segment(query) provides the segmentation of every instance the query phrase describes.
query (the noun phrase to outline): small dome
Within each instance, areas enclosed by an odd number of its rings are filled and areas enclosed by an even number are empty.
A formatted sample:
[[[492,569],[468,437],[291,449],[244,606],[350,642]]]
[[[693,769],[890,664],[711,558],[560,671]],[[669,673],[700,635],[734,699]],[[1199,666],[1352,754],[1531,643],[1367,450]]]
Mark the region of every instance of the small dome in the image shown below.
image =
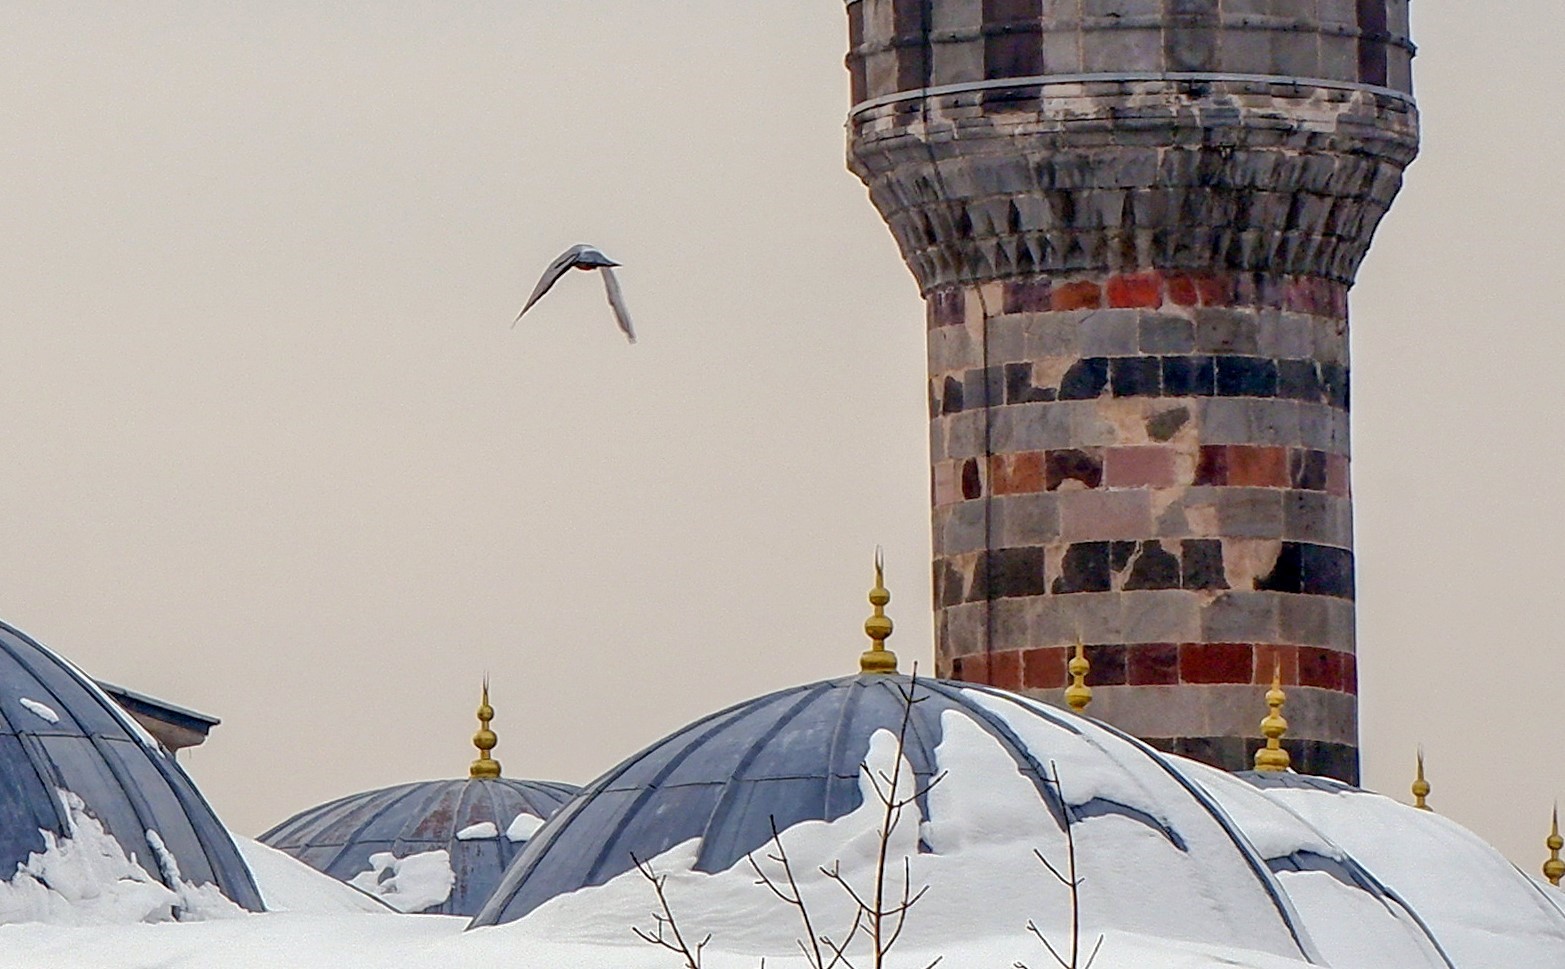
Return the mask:
[[[231,837],[185,773],[164,750],[87,676],[21,631],[0,622],[0,820],[0,886],[25,864],[43,890],[54,891],[48,866],[57,846],[66,839],[110,836],[124,853],[125,878],[151,886],[160,883],[173,892],[166,913],[174,916],[191,914],[201,886],[214,886],[231,902],[256,912],[264,907],[254,882]],[[100,913],[99,917],[140,919],[158,916],[151,910],[144,913]]]
[[[924,784],[941,772],[946,776],[919,799],[918,857],[935,866],[942,856],[986,851],[1039,890],[1048,889],[1031,849],[1063,856],[1067,811],[1077,828],[1078,855],[1090,869],[1082,884],[1092,911],[1128,931],[1230,945],[1297,958],[1314,951],[1274,877],[1203,790],[1181,778],[1155,751],[1105,726],[1006,692],[962,683],[877,674],[827,681],[774,693],[704,718],[636,755],[588,786],[523,852],[473,926],[518,920],[554,899],[634,873],[634,859],[672,866],[688,856],[692,871],[715,874],[747,870],[746,856],[768,844],[773,829],[809,831],[809,822],[834,822],[862,809],[870,797],[861,764],[890,773],[908,689],[916,690],[903,757]],[[1040,903],[1037,890],[1007,893],[945,892],[942,919],[991,921],[999,909],[1020,927]],[[1149,878],[1156,883],[1158,905],[1146,904]],[[703,921],[703,929],[723,936],[720,925]]]
[[[307,810],[279,824],[258,838],[264,844],[287,853],[316,869],[378,897],[400,911],[473,916],[499,883],[504,870],[540,826],[579,790],[571,785],[498,777],[411,783],[348,796]]]

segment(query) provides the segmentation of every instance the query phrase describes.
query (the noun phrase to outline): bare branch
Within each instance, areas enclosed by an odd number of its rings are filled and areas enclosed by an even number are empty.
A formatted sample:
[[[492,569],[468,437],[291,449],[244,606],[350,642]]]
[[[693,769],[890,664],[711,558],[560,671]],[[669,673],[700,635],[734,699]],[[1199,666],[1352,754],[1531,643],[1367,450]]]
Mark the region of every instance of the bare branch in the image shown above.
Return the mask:
[[[684,958],[686,969],[702,969],[702,952],[712,938],[710,933],[692,948],[684,938],[666,895],[666,876],[658,875],[649,865],[632,854],[631,858],[638,872],[652,885],[662,912],[653,914],[654,931],[649,932],[633,925],[632,932],[641,940],[679,954]]]

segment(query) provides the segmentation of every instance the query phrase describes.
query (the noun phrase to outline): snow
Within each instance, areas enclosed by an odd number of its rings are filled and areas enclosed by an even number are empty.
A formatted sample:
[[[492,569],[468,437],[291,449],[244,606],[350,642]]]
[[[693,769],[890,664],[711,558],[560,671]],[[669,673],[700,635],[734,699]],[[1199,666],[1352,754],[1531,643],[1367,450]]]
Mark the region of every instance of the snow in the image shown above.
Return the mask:
[[[9,881],[0,882],[0,925],[24,922],[41,922],[59,925],[94,925],[235,917],[244,913],[211,885],[194,886],[180,878],[177,866],[154,831],[147,834],[167,879],[179,887],[172,890],[143,868],[89,812],[79,796],[64,790],[57,792],[67,816],[67,833],[63,838],[51,831],[42,831],[45,850],[30,855]]]
[[[530,839],[544,824],[543,819],[524,813],[516,816],[506,830],[505,834],[507,839],[514,843],[524,842]]]
[[[182,926],[125,926],[70,930],[23,926],[0,929],[0,969],[250,969],[261,966],[307,969],[377,969],[389,965],[420,969],[557,969],[561,966],[667,969],[678,959],[633,937],[631,927],[651,928],[657,899],[642,875],[632,871],[598,887],[554,899],[520,922],[462,933],[467,920],[436,916],[379,918],[276,913]],[[1058,860],[1061,836],[1029,781],[990,735],[962,714],[951,712],[935,759],[949,774],[929,795],[930,823],[910,808],[891,833],[891,857],[909,864],[912,886],[930,886],[890,959],[894,966],[923,966],[942,955],[941,969],[991,969],[1024,961],[1035,967],[1049,965],[1049,955],[1024,927],[1030,917],[1056,942],[1062,941],[1071,915],[1058,886],[1030,853],[1037,846]],[[714,934],[702,962],[704,969],[754,969],[764,955],[768,969],[807,969],[795,942],[802,933],[796,913],[758,885],[747,863],[713,875],[692,871],[699,841],[691,840],[652,860],[682,926],[693,934]],[[1142,908],[1170,906],[1183,917],[1220,916],[1216,928],[1193,926],[1187,931],[1213,937],[1234,931],[1218,898],[1178,899],[1191,891],[1168,863],[1178,853],[1155,828],[1119,815],[1089,817],[1077,826],[1087,877],[1119,880],[1134,874]],[[819,865],[840,862],[842,876],[863,894],[873,883],[883,809],[864,777],[865,806],[836,822],[802,822],[781,835],[820,931],[839,934],[852,920],[846,893],[819,872]],[[1101,896],[1090,896],[1085,910],[1089,944],[1106,935],[1095,969],[1306,969],[1303,959],[1232,944],[1161,939],[1121,923],[1129,907],[1100,910]],[[407,889],[417,867],[384,855],[368,875],[369,884]],[[895,739],[884,730],[872,737],[868,759],[871,770],[890,775],[896,766]],[[1144,841],[1126,850],[1133,871],[1113,872],[1120,838]],[[919,829],[934,837],[937,853],[919,853]],[[901,793],[911,793],[912,775],[904,764]],[[1269,944],[1276,933],[1262,930],[1254,936]],[[781,866],[757,856],[774,876]],[[1164,868],[1140,868],[1150,859]]]
[[[322,873],[287,854],[249,838],[235,837],[235,843],[255,879],[268,912],[293,912],[315,914],[347,914],[351,913],[390,914],[393,910],[370,895]]]
[[[1066,803],[1158,808],[1145,815],[1085,810],[1075,824],[1084,943],[1105,939],[1095,969],[1436,969],[1442,962],[1419,944],[1396,909],[1319,871],[1256,874],[1248,843],[1264,856],[1353,857],[1416,905],[1462,969],[1565,969],[1565,920],[1558,894],[1521,875],[1470,834],[1449,822],[1370,795],[1283,790],[1260,792],[1226,775],[1149,755],[1132,742],[1087,721],[1043,722],[1012,701],[994,697],[984,711],[1000,719],[1042,765],[1055,764]],[[377,969],[390,965],[415,969],[555,969],[560,966],[666,969],[679,958],[634,938],[631,927],[651,928],[659,905],[652,887],[637,871],[549,902],[519,922],[464,933],[467,919],[434,916],[363,918],[379,904],[271,849],[238,839],[271,912],[182,924],[144,924],[206,913],[149,831],[155,857],[181,890],[171,892],[125,854],[70,794],[61,794],[73,818],[68,838],[53,839],[0,888],[0,969]],[[1030,919],[1057,945],[1066,941],[1072,914],[1067,893],[1032,855],[1036,848],[1057,865],[1066,864],[1064,833],[1009,749],[966,713],[946,711],[935,761],[946,777],[926,795],[927,815],[911,807],[890,834],[891,892],[900,896],[904,859],[913,890],[928,886],[889,962],[894,966],[924,966],[940,955],[942,969],[1051,964],[1050,956],[1025,928]],[[757,883],[748,862],[711,874],[693,871],[700,841],[690,840],[651,860],[684,932],[713,938],[702,959],[709,969],[806,969],[798,914]],[[866,775],[863,806],[843,818],[797,824],[781,835],[818,932],[839,935],[853,920],[852,902],[819,868],[834,865],[861,895],[873,887],[883,810]],[[419,911],[447,899],[455,877],[446,851],[402,857],[379,853],[353,883],[402,911]],[[1307,927],[1305,950],[1293,944],[1266,889],[1280,884]],[[872,737],[866,762],[878,777],[897,769],[895,737],[882,730]],[[1241,844],[1173,771],[1209,792]],[[756,861],[775,879],[782,867],[759,851]],[[910,795],[914,777],[903,763],[901,794]],[[864,938],[853,945],[854,964],[864,965]]]
[[[1321,871],[1282,871],[1275,876],[1311,939],[1329,964],[1444,969],[1445,965],[1436,946],[1431,943],[1413,916],[1400,905]],[[1263,858],[1269,861],[1307,854],[1351,865],[1346,853],[1292,811],[1245,781],[1206,765],[1170,755],[1165,755],[1184,775],[1201,784]]]
[[[440,849],[397,858],[391,852],[380,852],[369,856],[371,868],[353,877],[347,884],[370,894],[402,913],[420,912],[444,902],[449,898],[455,879],[448,850]]]
[[[493,822],[487,821],[468,826],[456,832],[456,838],[461,841],[495,839],[499,836],[497,825]]]
[[[147,829],[145,836],[158,864],[165,883],[173,885],[179,898],[176,912],[181,920],[193,920],[236,917],[244,914],[244,910],[226,897],[216,885],[208,883],[197,886],[185,881],[182,877],[177,860],[156,831]]]
[[[1263,864],[1229,834],[1215,815],[1151,754],[1133,742],[1090,722],[1021,699],[965,690],[975,705],[998,717],[1046,769],[1052,762],[1065,800],[1076,807],[1100,800],[1144,813],[1178,839],[1146,821],[1121,814],[1090,814],[1077,824],[1078,854],[1087,878],[1083,890],[1087,917],[1098,916],[1117,927],[1154,936],[1246,948],[1294,956],[1300,951],[1267,887]],[[1042,823],[1038,797],[1006,778],[1009,793],[985,810],[1011,810],[1015,819],[1007,823],[1022,836],[1010,849],[1030,857],[1032,847],[1040,848],[1058,866],[1065,841],[1052,822]],[[1021,776],[994,742],[973,739],[950,757],[954,773],[973,770],[970,798],[982,801],[1001,779],[1003,762],[1013,777]],[[1036,885],[1037,893],[1054,892],[1059,887],[1026,875],[1012,863],[1008,881],[994,882],[996,893],[1015,895],[1015,885]],[[937,809],[932,825],[964,826],[979,808],[975,805],[955,810],[947,822]],[[1004,854],[981,842],[973,846],[989,865],[1006,865]],[[968,737],[957,717],[947,717],[946,729]],[[1032,714],[1041,709],[1051,718],[1066,718],[1063,725]]]
[[[1432,812],[1419,811],[1379,795],[1354,791],[1335,793],[1316,790],[1270,789],[1265,794],[1290,808],[1350,853],[1364,867],[1407,902],[1423,920],[1459,969],[1515,969],[1523,966],[1541,969],[1565,969],[1565,913],[1536,885],[1487,844],[1457,823]]]
[[[58,713],[46,704],[23,696],[19,701],[22,706],[30,712],[51,724],[57,724],[61,721]]]
[[[1038,848],[1058,866],[1065,865],[1065,837],[1031,781],[994,737],[962,712],[947,711],[935,760],[947,776],[928,793],[929,818],[921,820],[911,808],[891,835],[890,858],[907,860],[914,890],[928,884],[930,893],[914,912],[902,942],[909,964],[923,965],[944,951],[947,965],[1011,965],[1018,961],[1048,961],[1048,955],[1025,928],[1032,919],[1057,943],[1067,935],[1071,916],[1068,894],[1032,854]],[[1169,944],[1192,951],[1249,951],[1241,965],[1284,964],[1301,956],[1279,915],[1238,849],[1211,817],[1174,804],[1170,813],[1187,826],[1188,851],[1179,850],[1157,826],[1116,814],[1086,816],[1075,828],[1083,896],[1081,910],[1086,936],[1109,935],[1099,966],[1134,965],[1123,953]],[[797,915],[770,895],[745,862],[713,875],[691,871],[700,843],[693,839],[650,861],[655,872],[668,876],[667,894],[692,933],[713,935],[712,948],[741,957],[734,965],[784,965],[801,931]],[[852,923],[853,910],[845,893],[819,872],[836,861],[861,895],[871,886],[883,810],[867,779],[861,778],[864,806],[834,822],[801,822],[783,833],[783,842],[815,922],[828,935]],[[513,931],[544,939],[570,938],[599,945],[624,944],[629,926],[651,927],[655,898],[643,875],[632,871],[599,886],[551,900],[520,922],[483,932]],[[1102,778],[1085,788],[1094,792],[1113,789],[1151,799],[1161,768],[1137,752],[1147,777]],[[894,768],[895,738],[883,730],[872,737],[867,764],[888,777]],[[1076,802],[1071,771],[1084,763],[1060,762],[1068,799]],[[984,952],[983,961],[953,961],[953,939],[963,951]],[[1030,716],[1014,707],[995,711],[1013,717],[1019,734]],[[764,870],[776,877],[781,867],[757,854]],[[1070,745],[1053,745],[1053,732],[1046,723],[1044,739],[1059,753]],[[899,864],[892,890],[901,893]],[[930,851],[919,853],[920,831]],[[1268,963],[1256,951],[1283,959]],[[1163,772],[1162,784],[1176,784]]]

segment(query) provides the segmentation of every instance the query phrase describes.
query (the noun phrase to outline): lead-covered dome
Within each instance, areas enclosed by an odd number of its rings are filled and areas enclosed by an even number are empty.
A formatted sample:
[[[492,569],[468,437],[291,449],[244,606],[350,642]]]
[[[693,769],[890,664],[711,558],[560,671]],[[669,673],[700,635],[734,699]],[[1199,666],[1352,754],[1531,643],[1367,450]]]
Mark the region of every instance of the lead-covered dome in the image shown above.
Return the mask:
[[[482,726],[473,740],[480,750],[467,778],[410,783],[351,795],[305,810],[261,835],[259,840],[404,912],[473,916],[494,890],[507,867],[546,820],[579,791],[573,785],[501,777],[499,763],[490,756],[496,737],[487,724],[493,716],[486,685],[479,713]]]
[[[237,906],[258,912],[263,906],[254,882],[231,837],[185,773],[165,751],[84,673],[16,628],[0,622],[0,921],[134,921],[194,917]],[[89,855],[102,865],[92,875],[112,874],[112,890],[78,891],[94,881],[77,868]]]
[[[1109,728],[1006,692],[968,684],[874,673],[775,692],[702,719],[625,761],[592,784],[539,833],[511,869],[473,926],[513,922],[559,898],[561,906],[586,905],[637,893],[636,860],[660,872],[686,870],[722,880],[754,882],[746,857],[767,845],[775,825],[797,849],[804,873],[850,856],[879,809],[866,770],[891,777],[903,716],[909,717],[903,753],[908,774],[924,785],[943,778],[917,798],[917,817],[900,832],[914,877],[945,885],[919,926],[1016,924],[1057,912],[1061,900],[1032,851],[1062,860],[1068,818],[1084,870],[1083,905],[1096,919],[1129,931],[1298,957],[1315,951],[1274,876],[1210,798],[1146,746]],[[754,913],[718,892],[724,903],[691,915],[691,922],[722,938],[753,931]],[[946,878],[969,883],[959,891]]]

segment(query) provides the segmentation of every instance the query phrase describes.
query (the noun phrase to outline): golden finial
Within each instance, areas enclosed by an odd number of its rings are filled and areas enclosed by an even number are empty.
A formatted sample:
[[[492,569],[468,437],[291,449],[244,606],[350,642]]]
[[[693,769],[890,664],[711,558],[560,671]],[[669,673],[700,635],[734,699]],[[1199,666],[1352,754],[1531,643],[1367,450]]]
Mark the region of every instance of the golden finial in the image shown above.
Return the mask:
[[[1290,754],[1281,746],[1281,740],[1288,730],[1288,724],[1281,712],[1286,701],[1286,695],[1281,686],[1280,656],[1274,664],[1274,673],[1271,687],[1265,696],[1270,713],[1261,721],[1260,728],[1266,740],[1265,746],[1257,751],[1254,760],[1255,770],[1265,772],[1287,772],[1291,766]]]
[[[1085,655],[1084,643],[1078,638],[1074,655],[1067,668],[1072,680],[1063,693],[1068,705],[1078,714],[1083,713],[1092,700],[1094,691],[1086,684],[1086,678],[1091,668],[1090,664]]]
[[[1551,858],[1543,865],[1543,873],[1552,885],[1559,887],[1565,879],[1565,861],[1561,857],[1561,853],[1565,848],[1565,837],[1561,837],[1558,804],[1554,809],[1551,833],[1546,843],[1551,853]]]
[[[479,756],[470,764],[470,777],[476,779],[493,779],[501,776],[501,764],[491,757],[490,751],[497,745],[497,736],[490,728],[490,723],[494,716],[494,711],[489,702],[489,683],[486,675],[483,684],[481,703],[477,711],[477,717],[480,722],[480,729],[474,734],[472,742],[479,752]]]
[[[893,622],[885,613],[885,606],[890,602],[891,596],[884,584],[883,565],[883,551],[877,546],[875,557],[875,586],[870,592],[868,598],[874,609],[873,615],[865,621],[865,631],[872,641],[872,647],[861,655],[860,665],[862,674],[895,674],[898,670],[896,655],[885,647],[885,640],[893,633]]]
[[[1432,788],[1425,776],[1424,755],[1421,746],[1417,753],[1417,759],[1416,776],[1411,788],[1412,793],[1415,799],[1414,807],[1419,810],[1426,811],[1433,811],[1427,802],[1427,798],[1431,792]]]

